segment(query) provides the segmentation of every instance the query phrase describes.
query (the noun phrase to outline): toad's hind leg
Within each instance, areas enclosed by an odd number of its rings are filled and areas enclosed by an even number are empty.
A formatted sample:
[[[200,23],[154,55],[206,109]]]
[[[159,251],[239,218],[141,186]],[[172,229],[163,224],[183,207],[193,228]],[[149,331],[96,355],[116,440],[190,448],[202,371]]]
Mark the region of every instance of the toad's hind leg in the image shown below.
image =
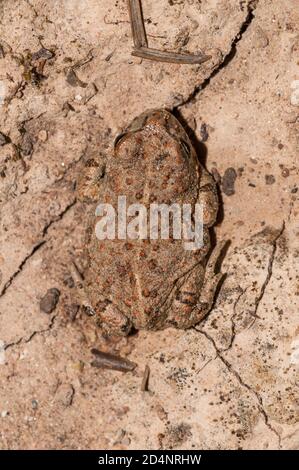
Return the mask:
[[[226,244],[226,240],[218,243],[212,252],[208,261],[205,269],[205,273],[204,282],[202,287],[198,304],[196,308],[192,314],[190,320],[190,326],[194,325],[198,323],[208,314],[212,307],[214,303],[215,299],[215,295],[220,282],[224,275],[224,274],[220,272],[216,273],[216,268],[221,252]]]
[[[180,285],[177,289],[175,295],[168,318],[168,323],[177,327],[186,329],[197,324],[206,316],[212,307],[214,302],[216,290],[223,275],[222,273],[215,273],[216,266],[221,252],[226,242],[223,242],[218,244],[212,253],[205,267],[200,264],[195,267],[191,272],[186,275]]]

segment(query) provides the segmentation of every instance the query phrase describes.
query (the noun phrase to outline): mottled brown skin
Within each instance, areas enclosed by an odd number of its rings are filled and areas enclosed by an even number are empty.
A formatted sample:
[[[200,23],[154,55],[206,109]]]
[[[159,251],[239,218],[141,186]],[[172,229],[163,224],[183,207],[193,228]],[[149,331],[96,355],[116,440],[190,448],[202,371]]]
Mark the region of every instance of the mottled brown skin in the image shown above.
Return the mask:
[[[95,234],[95,224],[98,219],[94,216],[88,231],[86,246],[88,265],[85,275],[85,289],[91,305],[103,329],[109,334],[128,334],[133,327],[137,329],[160,329],[169,326],[180,328],[187,328],[200,322],[210,310],[221,274],[214,274],[216,254],[206,263],[207,254],[210,250],[209,228],[215,223],[218,207],[217,193],[214,180],[200,164],[188,136],[176,118],[166,110],[150,110],[135,119],[124,133],[116,139],[114,153],[110,160],[104,177],[98,163],[94,160],[87,162],[86,169],[79,184],[79,195],[82,200],[88,199],[97,202],[108,202],[117,208],[117,197],[124,194],[127,198],[127,204],[142,203],[148,207],[150,203],[202,203],[204,208],[204,246],[197,250],[185,250],[183,240],[98,240]]]

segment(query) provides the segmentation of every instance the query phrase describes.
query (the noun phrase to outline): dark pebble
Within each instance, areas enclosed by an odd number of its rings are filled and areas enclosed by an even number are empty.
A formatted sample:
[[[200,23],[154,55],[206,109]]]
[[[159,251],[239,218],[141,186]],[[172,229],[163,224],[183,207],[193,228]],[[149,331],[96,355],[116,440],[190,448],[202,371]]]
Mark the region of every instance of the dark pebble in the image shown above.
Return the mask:
[[[66,312],[71,321],[75,321],[76,317],[80,307],[78,304],[73,303],[73,304],[67,306],[66,308]]]
[[[32,54],[32,60],[35,61],[41,59],[47,60],[52,58],[54,57],[54,53],[51,51],[45,48],[41,48],[36,52]]]
[[[38,408],[38,404],[37,400],[33,399],[31,402],[32,406],[33,409],[37,409]]]
[[[74,70],[71,67],[67,70],[66,75],[66,79],[67,83],[74,87],[80,86],[79,87],[85,88],[87,87],[87,83],[85,83],[79,79]]]
[[[60,296],[60,291],[56,288],[50,288],[40,302],[40,310],[48,314],[53,312],[56,307],[57,304]]]
[[[74,281],[74,280],[71,275],[67,275],[65,276],[63,281],[66,286],[70,288],[73,288],[75,284]]]
[[[207,125],[204,123],[203,123],[200,128],[200,132],[201,140],[202,142],[206,142],[208,139],[209,135],[207,129]]]
[[[33,144],[29,135],[30,134],[25,133],[20,147],[23,156],[29,156],[32,154],[33,150]]]
[[[236,178],[237,178],[237,174],[234,168],[230,167],[231,168],[226,169],[222,179],[222,191],[228,196],[234,195],[235,191],[234,186]]]
[[[267,185],[271,185],[275,183],[275,177],[272,175],[265,175],[265,180]]]

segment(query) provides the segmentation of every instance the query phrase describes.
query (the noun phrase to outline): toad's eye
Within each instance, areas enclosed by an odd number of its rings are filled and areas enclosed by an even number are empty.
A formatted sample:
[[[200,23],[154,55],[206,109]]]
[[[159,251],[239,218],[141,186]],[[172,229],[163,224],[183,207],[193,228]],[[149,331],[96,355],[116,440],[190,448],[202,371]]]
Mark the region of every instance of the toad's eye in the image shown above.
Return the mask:
[[[191,152],[190,146],[185,140],[181,139],[180,140],[181,147],[183,151],[187,158],[188,157],[189,159]]]

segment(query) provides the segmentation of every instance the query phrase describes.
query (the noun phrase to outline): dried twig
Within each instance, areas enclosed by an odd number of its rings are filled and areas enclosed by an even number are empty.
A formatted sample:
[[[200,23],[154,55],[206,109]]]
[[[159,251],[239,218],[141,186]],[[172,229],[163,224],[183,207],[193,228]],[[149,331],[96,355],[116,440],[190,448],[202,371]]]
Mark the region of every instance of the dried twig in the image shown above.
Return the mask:
[[[160,50],[144,47],[139,47],[141,48],[136,48],[132,51],[132,55],[135,56],[151,60],[170,63],[185,64],[199,64],[205,62],[212,57],[204,54],[198,54],[196,55],[184,53],[178,53],[166,51],[158,51]]]
[[[141,391],[148,391],[148,383],[149,379],[150,369],[148,365],[146,365],[144,371],[143,377],[141,385]]]
[[[163,62],[182,64],[201,64],[212,57],[204,54],[198,54],[178,53],[167,51],[162,51],[148,47],[148,43],[143,18],[141,4],[141,0],[128,0],[128,4],[134,47],[132,55],[146,59]]]
[[[95,356],[95,359],[90,364],[95,367],[109,369],[116,370],[124,372],[132,371],[136,368],[137,364],[125,358],[108,353],[93,348],[91,351]]]
[[[140,0],[129,0],[128,3],[130,18],[132,33],[134,45],[137,49],[141,47],[147,47],[148,43],[147,42],[146,34],[144,24]]]

